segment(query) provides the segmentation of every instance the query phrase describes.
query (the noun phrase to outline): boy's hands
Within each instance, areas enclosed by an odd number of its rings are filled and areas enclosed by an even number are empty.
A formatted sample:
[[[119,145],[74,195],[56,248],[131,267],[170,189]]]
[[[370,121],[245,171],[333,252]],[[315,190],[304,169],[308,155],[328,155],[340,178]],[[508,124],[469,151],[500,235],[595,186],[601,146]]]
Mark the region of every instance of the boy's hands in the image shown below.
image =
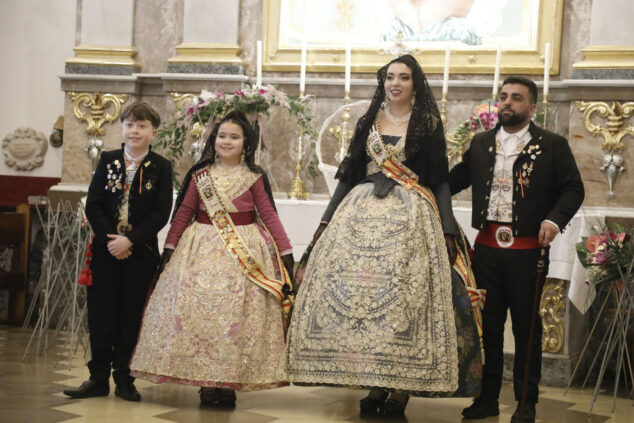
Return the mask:
[[[127,237],[123,235],[113,234],[108,234],[107,237],[111,239],[107,244],[108,251],[117,259],[122,260],[128,258],[132,253],[132,245],[133,245]]]

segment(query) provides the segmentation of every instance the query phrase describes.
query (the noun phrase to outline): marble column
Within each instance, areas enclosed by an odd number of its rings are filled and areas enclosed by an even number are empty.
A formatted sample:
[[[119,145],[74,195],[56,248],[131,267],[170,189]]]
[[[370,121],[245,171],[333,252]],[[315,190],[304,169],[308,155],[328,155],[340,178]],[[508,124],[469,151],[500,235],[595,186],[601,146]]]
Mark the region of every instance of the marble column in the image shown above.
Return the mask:
[[[184,0],[184,9],[183,42],[176,49],[178,54],[168,60],[168,73],[175,73],[243,74],[244,70],[240,57],[241,49],[239,45],[239,12],[240,2],[228,2],[224,0]]]
[[[77,16],[75,57],[66,60],[66,74],[75,74],[128,75],[139,71],[140,66],[135,59],[137,51],[133,45],[133,29],[135,0],[77,0]]]

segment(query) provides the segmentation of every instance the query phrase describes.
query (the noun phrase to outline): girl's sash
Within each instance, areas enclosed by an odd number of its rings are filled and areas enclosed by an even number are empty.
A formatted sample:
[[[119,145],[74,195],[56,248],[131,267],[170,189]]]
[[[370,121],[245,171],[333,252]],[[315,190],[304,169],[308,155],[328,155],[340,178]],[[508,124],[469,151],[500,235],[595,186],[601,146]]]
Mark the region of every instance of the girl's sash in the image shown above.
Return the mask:
[[[370,131],[366,148],[369,155],[379,166],[379,167],[386,176],[396,181],[408,191],[412,190],[428,202],[440,217],[437,205],[431,190],[418,184],[418,176],[411,170],[391,155],[386,149],[382,141],[375,123]],[[474,275],[472,271],[470,259],[466,247],[464,236],[460,227],[460,233],[463,243],[457,243],[457,257],[453,267],[460,276],[464,283],[471,302],[474,313],[474,317],[480,337],[482,336],[482,322],[481,309],[483,308],[486,297],[486,290],[477,288]]]
[[[232,221],[225,205],[228,200],[218,193],[208,168],[204,167],[195,173],[194,178],[197,189],[206,211],[210,219],[231,255],[235,258],[246,277],[259,286],[274,295],[281,303],[285,317],[288,317],[295,299],[290,278],[281,259],[276,245],[275,247],[277,263],[282,277],[282,281],[270,278],[265,275],[246,244],[240,235]]]

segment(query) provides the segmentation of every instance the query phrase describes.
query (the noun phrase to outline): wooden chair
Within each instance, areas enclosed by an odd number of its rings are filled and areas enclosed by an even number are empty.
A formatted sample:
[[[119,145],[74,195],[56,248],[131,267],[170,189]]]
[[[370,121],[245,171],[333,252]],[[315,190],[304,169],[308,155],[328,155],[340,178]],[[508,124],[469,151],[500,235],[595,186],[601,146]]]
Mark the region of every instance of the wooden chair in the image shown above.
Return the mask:
[[[8,319],[10,322],[21,323],[24,319],[25,314],[28,279],[28,254],[30,242],[30,211],[28,205],[23,204],[17,207],[16,213],[0,213],[0,245],[16,245],[18,250],[14,250],[14,255],[17,251],[19,255],[18,265],[13,265],[8,271],[0,270],[0,290],[9,290],[9,302]],[[13,264],[17,260],[12,260]]]

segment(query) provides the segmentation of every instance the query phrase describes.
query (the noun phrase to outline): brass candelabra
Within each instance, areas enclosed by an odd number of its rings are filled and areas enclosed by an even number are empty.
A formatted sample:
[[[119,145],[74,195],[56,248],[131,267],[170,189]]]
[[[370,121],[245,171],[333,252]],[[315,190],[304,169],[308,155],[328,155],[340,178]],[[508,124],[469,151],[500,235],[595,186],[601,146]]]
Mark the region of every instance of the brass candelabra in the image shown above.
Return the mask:
[[[450,161],[460,162],[462,159],[462,154],[466,144],[467,144],[471,141],[475,134],[472,130],[461,136],[457,128],[451,133],[447,128],[448,119],[447,116],[447,106],[448,102],[446,93],[443,93],[440,103],[440,114],[442,123],[445,130],[445,137],[447,148],[447,156]]]
[[[295,162],[295,176],[291,183],[290,190],[287,194],[288,198],[290,199],[307,200],[310,196],[310,192],[305,191],[305,182],[301,177],[300,172],[302,168],[301,163],[304,157],[303,144],[303,138],[304,134],[302,129],[300,126],[298,130],[297,147],[292,158]],[[304,92],[300,90],[300,99],[304,99]]]
[[[350,121],[351,117],[350,112],[350,107],[346,107],[342,115],[342,124],[329,128],[329,132],[338,139],[338,148],[335,157],[337,163],[341,163],[346,154],[353,135],[353,131],[350,127]],[[348,105],[350,102],[349,92],[346,90],[344,98],[344,104]]]

